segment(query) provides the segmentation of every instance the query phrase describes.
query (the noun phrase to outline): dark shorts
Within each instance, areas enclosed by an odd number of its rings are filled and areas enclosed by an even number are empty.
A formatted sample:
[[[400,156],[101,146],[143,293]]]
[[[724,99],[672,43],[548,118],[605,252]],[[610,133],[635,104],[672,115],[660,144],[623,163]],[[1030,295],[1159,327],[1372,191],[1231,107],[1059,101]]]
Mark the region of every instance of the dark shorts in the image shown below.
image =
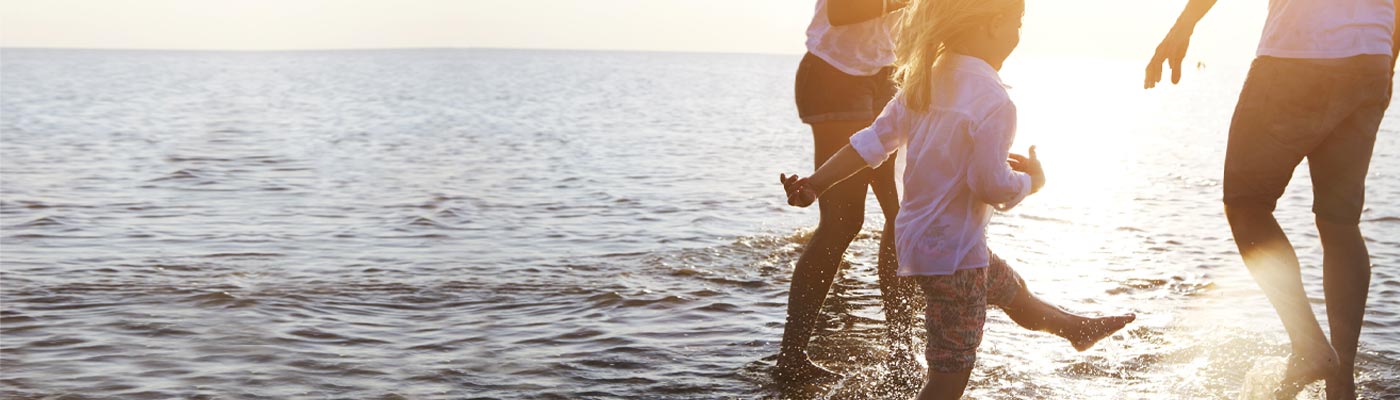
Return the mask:
[[[989,267],[961,270],[952,275],[914,277],[922,289],[926,299],[926,321],[927,337],[926,358],[931,372],[950,373],[970,370],[975,363],[976,353],[982,339],[987,305],[1003,306],[1009,305],[1019,292],[1025,290],[1026,283],[1006,262],[994,254],[990,254]]]
[[[797,71],[795,90],[796,103],[801,120],[808,124],[839,121],[872,121],[893,97],[896,91],[891,76],[893,69],[889,66],[872,76],[856,76],[850,75],[834,67],[816,55],[807,53],[803,58]]]
[[[1257,207],[1273,210],[1299,163],[1307,157],[1312,180],[1314,196],[1313,211],[1318,218],[1339,223],[1356,224],[1364,206],[1365,182],[1379,125],[1390,100],[1390,58],[1385,56],[1359,56],[1334,60],[1317,60],[1259,57],[1253,62],[1236,107],[1230,127],[1224,173],[1224,201],[1228,206]]]

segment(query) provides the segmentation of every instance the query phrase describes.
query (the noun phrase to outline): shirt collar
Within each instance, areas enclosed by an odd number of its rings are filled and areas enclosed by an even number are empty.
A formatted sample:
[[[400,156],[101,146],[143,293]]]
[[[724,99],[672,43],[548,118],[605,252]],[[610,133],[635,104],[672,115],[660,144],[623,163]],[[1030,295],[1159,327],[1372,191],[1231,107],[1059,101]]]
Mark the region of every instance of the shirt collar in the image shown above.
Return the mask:
[[[991,79],[1005,88],[1010,89],[1011,87],[1002,81],[997,70],[984,60],[979,58],[950,52],[943,56],[954,70],[965,72]]]

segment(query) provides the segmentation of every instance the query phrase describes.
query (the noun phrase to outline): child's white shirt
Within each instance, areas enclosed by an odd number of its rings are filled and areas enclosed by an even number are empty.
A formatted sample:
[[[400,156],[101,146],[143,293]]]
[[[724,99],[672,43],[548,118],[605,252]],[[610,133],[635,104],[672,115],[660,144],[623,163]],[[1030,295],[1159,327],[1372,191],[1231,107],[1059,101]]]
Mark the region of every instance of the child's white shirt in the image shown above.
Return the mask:
[[[989,261],[986,240],[986,229],[994,210],[1008,211],[1031,193],[1030,175],[1010,169],[1007,158],[1016,131],[1016,109],[995,69],[983,60],[973,57],[948,53],[934,66],[931,105],[926,111],[910,110],[905,107],[902,93],[888,104],[874,123],[851,137],[850,144],[871,167],[879,166],[896,150],[907,148],[901,207],[894,224],[900,276],[927,275],[950,275],[959,270],[986,267]]]

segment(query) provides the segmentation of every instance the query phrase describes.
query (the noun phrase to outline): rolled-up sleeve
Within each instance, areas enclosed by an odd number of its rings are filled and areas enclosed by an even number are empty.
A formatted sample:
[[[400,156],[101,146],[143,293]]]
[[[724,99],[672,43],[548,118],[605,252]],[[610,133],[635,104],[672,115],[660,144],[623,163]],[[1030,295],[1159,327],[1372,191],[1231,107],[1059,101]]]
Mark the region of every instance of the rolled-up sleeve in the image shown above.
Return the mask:
[[[970,132],[973,146],[971,164],[967,171],[967,180],[974,195],[981,201],[991,205],[999,211],[1006,211],[1017,205],[1030,194],[1031,179],[1028,174],[1012,170],[1007,161],[1010,148],[1014,140],[1016,127],[1016,110],[1014,104],[1008,101],[1000,106],[979,123],[973,126]]]
[[[872,125],[859,131],[850,138],[850,145],[865,161],[872,168],[880,166],[888,157],[906,143],[908,132],[901,124],[905,111],[901,101],[897,98],[888,103]]]

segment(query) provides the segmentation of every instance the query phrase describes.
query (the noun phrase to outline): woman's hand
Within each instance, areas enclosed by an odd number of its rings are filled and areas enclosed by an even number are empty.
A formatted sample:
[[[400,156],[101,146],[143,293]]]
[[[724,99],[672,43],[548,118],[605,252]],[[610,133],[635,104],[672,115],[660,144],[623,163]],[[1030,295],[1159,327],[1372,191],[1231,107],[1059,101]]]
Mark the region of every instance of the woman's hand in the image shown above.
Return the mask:
[[[800,178],[796,175],[788,176],[784,174],[780,174],[780,180],[784,186],[789,205],[800,207],[807,207],[814,203],[817,199],[819,194],[809,183],[809,178]]]

